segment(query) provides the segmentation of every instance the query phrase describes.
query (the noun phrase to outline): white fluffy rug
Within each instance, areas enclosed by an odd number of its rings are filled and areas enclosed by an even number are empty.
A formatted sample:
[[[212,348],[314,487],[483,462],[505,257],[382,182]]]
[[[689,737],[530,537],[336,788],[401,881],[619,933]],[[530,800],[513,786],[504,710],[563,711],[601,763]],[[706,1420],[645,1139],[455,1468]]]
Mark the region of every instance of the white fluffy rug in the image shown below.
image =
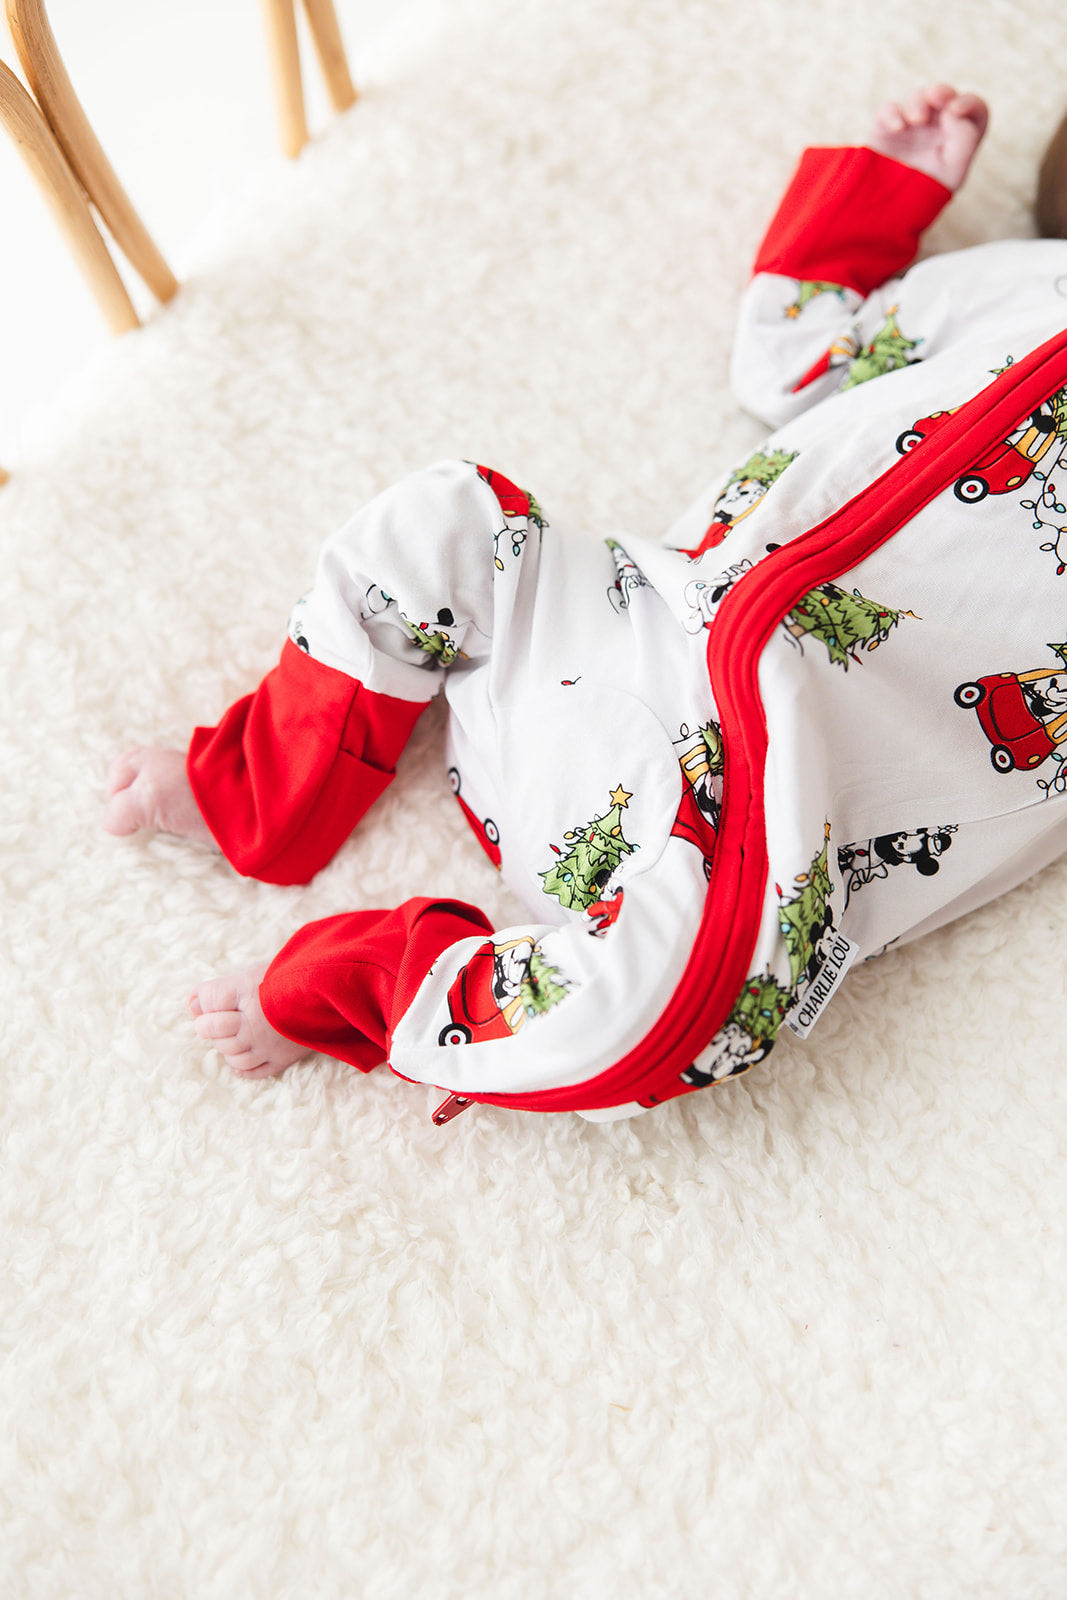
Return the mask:
[[[166,838],[119,842],[98,831],[109,757],[130,740],[181,742],[270,666],[320,541],[356,503],[407,469],[450,454],[487,461],[534,490],[556,519],[653,535],[762,432],[725,391],[731,320],[753,250],[802,143],[860,138],[878,98],[942,76],[991,98],[994,125],[971,182],[930,240],[939,249],[1027,231],[1036,156],[1062,110],[1067,13],[1042,1],[844,6],[835,0],[460,0],[392,41],[364,71],[365,97],[324,139],[201,229],[173,307],[108,350],[25,443],[0,501],[3,667],[2,939],[0,1594],[31,1599],[600,1600],[1059,1600],[1067,1591],[1064,1019],[1067,861],[962,924],[856,972],[807,1045],[785,1043],[743,1080],[622,1125],[479,1109],[435,1131],[431,1092],[317,1060],[274,1082],[236,1083],[193,1039],[183,1001],[195,979],[267,956],[308,918],[424,892],[467,896],[503,918],[515,912],[447,794],[438,721],[422,727],[387,800],[311,888],[288,891],[239,880],[209,850]]]

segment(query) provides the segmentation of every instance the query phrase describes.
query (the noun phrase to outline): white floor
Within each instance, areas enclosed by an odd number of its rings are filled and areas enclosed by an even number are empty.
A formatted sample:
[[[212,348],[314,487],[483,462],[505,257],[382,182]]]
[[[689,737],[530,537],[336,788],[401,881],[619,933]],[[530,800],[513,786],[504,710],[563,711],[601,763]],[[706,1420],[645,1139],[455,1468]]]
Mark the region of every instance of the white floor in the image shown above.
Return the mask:
[[[189,240],[206,214],[242,188],[268,164],[281,161],[260,8],[256,0],[183,0],[180,6],[152,0],[49,0],[48,14],[73,84],[117,173],[174,271],[180,275]],[[109,339],[109,333],[29,173],[11,142],[0,134],[0,207],[6,244],[0,256],[0,462],[10,462],[24,427],[95,347]],[[411,0],[334,0],[356,82],[372,66],[374,41]],[[302,30],[304,81],[310,127],[321,128],[330,114],[314,55]],[[20,71],[10,37],[0,32],[0,60]],[[152,305],[135,279],[128,284],[142,314]]]

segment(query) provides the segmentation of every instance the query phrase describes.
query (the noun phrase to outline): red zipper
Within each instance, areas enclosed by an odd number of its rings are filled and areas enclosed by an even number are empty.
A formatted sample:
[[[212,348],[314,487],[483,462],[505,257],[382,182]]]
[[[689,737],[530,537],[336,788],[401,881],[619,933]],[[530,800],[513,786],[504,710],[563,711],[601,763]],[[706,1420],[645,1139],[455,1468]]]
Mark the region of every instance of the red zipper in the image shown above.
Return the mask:
[[[474,1103],[472,1099],[454,1092],[448,1095],[437,1107],[432,1114],[431,1119],[434,1125],[443,1126],[467,1109]]]
[[[823,522],[764,559],[727,593],[709,631],[708,670],[723,732],[725,759],[723,803],[704,914],[684,973],[664,1013],[651,1032],[619,1062],[582,1084],[516,1095],[478,1094],[477,1102],[546,1112],[607,1107],[637,1100],[668,1099],[681,1092],[680,1074],[721,1029],[747,977],[760,925],[768,865],[762,796],[768,736],[758,684],[759,657],[775,629],[806,592],[856,566],[962,475],[975,458],[1007,436],[1051,394],[1067,384],[1067,331],[1060,332],[1001,374],[938,429],[936,452],[922,442]]]

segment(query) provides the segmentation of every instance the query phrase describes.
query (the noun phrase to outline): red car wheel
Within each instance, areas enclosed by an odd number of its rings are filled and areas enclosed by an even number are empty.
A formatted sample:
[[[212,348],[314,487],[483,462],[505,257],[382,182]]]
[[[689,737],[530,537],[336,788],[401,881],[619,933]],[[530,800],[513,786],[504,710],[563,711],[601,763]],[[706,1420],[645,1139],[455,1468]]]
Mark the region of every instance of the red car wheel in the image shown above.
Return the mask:
[[[1009,773],[1015,769],[1015,760],[1010,751],[1004,745],[995,745],[991,751],[991,760],[994,767],[998,772]]]
[[[917,430],[906,430],[896,439],[896,447],[899,453],[903,455],[909,452],[922,442],[925,435]]]
[[[976,504],[986,497],[989,492],[989,484],[983,479],[976,476],[968,476],[959,480],[954,487],[955,496],[966,504]]]
[[[977,707],[985,698],[986,694],[986,688],[978,683],[971,682],[960,685],[954,692],[954,700],[957,705],[965,709]]]
[[[462,1023],[452,1023],[443,1028],[440,1033],[438,1043],[442,1046],[469,1044],[472,1039],[472,1030]]]

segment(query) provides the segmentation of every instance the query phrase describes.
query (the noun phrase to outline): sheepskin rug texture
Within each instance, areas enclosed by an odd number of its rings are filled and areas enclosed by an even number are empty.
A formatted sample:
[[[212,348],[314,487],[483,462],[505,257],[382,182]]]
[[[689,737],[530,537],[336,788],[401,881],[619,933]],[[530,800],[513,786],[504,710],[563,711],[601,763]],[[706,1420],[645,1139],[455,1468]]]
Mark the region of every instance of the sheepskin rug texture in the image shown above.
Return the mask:
[[[436,713],[420,725],[397,782],[328,870],[304,890],[240,881],[211,850],[161,835],[118,842],[99,830],[106,764],[129,741],[182,743],[272,665],[321,541],[354,506],[409,469],[448,455],[488,461],[537,493],[549,514],[600,533],[659,534],[707,480],[763,437],[725,387],[732,319],[754,249],[803,143],[859,141],[880,98],[941,77],[989,96],[994,124],[969,184],[927,240],[932,250],[1027,233],[1037,157],[1061,111],[1067,14],[1038,0],[863,5],[807,0],[456,0],[391,36],[358,68],[364,97],[293,165],[279,161],[189,242],[177,301],[101,355],[24,439],[0,502],[3,665],[0,1594],[37,1600],[540,1599],[1059,1600],[1067,1591],[1064,1025],[1067,861],[960,924],[855,971],[806,1044],[786,1042],[744,1079],[625,1123],[476,1109],[437,1131],[434,1092],[316,1058],[275,1081],[240,1083],[193,1037],[184,1002],[193,981],[267,958],[305,920],[422,893],[468,897],[505,922],[519,914],[449,798]]]

